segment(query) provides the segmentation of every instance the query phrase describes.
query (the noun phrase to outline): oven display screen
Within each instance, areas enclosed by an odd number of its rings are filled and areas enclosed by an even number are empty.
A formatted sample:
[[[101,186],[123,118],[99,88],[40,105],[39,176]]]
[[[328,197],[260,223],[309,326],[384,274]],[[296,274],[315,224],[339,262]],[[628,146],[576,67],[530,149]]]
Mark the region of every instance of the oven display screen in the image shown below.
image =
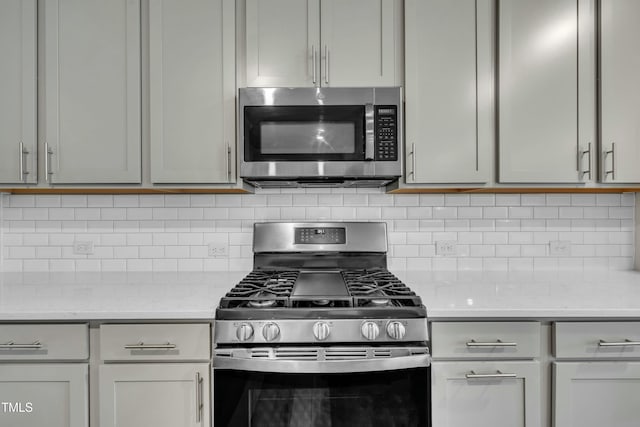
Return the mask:
[[[330,227],[324,228],[303,228],[295,228],[294,244],[346,244],[346,232],[345,228],[334,228]]]

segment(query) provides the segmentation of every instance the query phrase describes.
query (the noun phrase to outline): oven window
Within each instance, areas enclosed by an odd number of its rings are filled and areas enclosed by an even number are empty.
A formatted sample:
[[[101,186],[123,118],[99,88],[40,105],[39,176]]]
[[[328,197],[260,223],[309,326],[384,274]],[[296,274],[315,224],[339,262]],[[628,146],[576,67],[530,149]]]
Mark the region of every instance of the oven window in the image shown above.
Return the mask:
[[[429,416],[429,368],[407,370],[345,374],[281,374],[218,370],[214,371],[214,427],[427,427]]]
[[[309,161],[337,160],[354,161],[364,159],[364,106],[249,106],[244,109],[245,159],[249,161],[276,161],[280,160]]]

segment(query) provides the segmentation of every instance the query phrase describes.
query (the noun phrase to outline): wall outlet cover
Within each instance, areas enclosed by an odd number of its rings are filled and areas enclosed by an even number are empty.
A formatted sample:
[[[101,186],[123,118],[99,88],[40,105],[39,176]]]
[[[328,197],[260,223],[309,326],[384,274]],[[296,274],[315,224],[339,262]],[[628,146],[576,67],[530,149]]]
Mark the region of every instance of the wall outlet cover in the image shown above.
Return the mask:
[[[549,241],[549,255],[554,256],[571,256],[571,241],[561,240],[557,240],[555,241]]]
[[[436,255],[445,256],[453,256],[457,255],[457,241],[447,240],[441,241],[436,241]]]
[[[74,241],[73,246],[73,253],[77,255],[90,255],[94,253],[94,245],[93,241]]]
[[[228,245],[224,244],[216,243],[210,243],[208,246],[208,255],[209,257],[220,258],[227,258],[228,256]]]

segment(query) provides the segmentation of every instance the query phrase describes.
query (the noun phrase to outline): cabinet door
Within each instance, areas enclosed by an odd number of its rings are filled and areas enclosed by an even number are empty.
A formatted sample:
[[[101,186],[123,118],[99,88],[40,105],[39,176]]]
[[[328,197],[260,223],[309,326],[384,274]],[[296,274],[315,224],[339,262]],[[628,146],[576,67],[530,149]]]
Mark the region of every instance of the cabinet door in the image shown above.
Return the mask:
[[[0,3],[0,82],[0,183],[33,183],[37,181],[36,142],[36,0],[5,0]]]
[[[588,362],[578,363],[560,362],[553,365],[554,393],[554,415],[555,427],[599,427],[604,426],[627,427],[638,427],[638,417],[637,410],[640,405],[640,362]]]
[[[320,39],[320,0],[246,0],[246,85],[252,87],[290,86],[295,87],[313,86],[319,84]]]
[[[601,110],[602,178],[603,182],[640,182],[640,109],[640,52],[637,47],[640,39],[640,28],[638,24],[640,17],[640,3],[636,0],[601,0],[600,36],[601,40],[600,62],[601,72]]]
[[[209,426],[210,412],[210,390],[210,364],[119,364],[117,365],[100,365],[99,370],[99,415],[101,427],[202,427]]]
[[[545,0],[532,2],[528,0],[499,1],[498,21],[498,106],[499,182],[579,183],[589,180],[593,157],[595,120],[594,97],[595,44],[594,39],[595,5],[593,0]],[[591,143],[591,155],[587,152]]]
[[[45,11],[45,124],[46,178],[52,183],[139,183],[141,179],[140,68],[140,0],[87,1],[83,0],[49,0],[43,3]]]
[[[26,365],[0,364],[0,425],[14,427],[88,427],[88,364],[32,364]]]
[[[540,366],[538,362],[433,362],[432,367],[432,414],[433,426],[444,427],[490,426],[495,427],[539,427],[541,423]]]
[[[469,0],[454,2],[443,0],[406,0],[405,5],[406,110],[406,183],[479,183],[488,181],[493,147],[493,136],[492,29],[492,6],[489,0]]]
[[[235,174],[232,148],[235,144],[235,6],[233,0],[151,0],[150,5],[150,126],[151,148],[151,182],[156,183],[229,183]]]
[[[401,3],[397,0],[381,0],[373,2],[369,0],[321,0],[321,77],[321,85],[350,87],[359,86],[397,86],[401,84],[401,70],[399,69],[400,47],[395,45],[401,38]]]

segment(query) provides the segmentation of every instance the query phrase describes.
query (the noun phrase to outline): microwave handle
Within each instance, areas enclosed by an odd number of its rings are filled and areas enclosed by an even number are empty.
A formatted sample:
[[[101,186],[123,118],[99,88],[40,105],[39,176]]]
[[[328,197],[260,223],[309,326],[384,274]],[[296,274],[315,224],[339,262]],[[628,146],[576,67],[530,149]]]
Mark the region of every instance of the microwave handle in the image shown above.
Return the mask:
[[[365,104],[365,160],[374,160],[374,147],[375,143],[374,124],[374,108],[373,104]]]

